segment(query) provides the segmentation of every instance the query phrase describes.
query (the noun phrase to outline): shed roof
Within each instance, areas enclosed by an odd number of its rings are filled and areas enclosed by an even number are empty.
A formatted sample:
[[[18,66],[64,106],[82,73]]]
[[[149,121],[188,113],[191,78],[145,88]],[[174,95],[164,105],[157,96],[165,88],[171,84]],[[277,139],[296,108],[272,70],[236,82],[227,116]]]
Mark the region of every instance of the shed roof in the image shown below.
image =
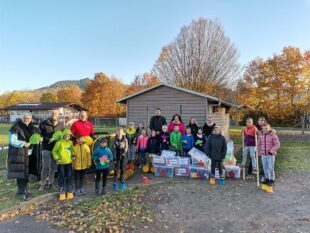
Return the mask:
[[[238,106],[234,104],[224,101],[216,97],[204,94],[187,89],[183,88],[168,84],[162,83],[160,83],[156,85],[145,89],[132,94],[122,98],[117,101],[119,103],[121,103],[126,104],[126,100],[142,94],[160,87],[163,86],[164,86],[175,89],[181,91],[198,96],[200,96],[209,100],[217,102],[220,105],[225,105],[231,107],[238,108]]]
[[[33,111],[46,110],[50,110],[68,106],[70,106],[76,109],[81,110],[87,110],[77,104],[69,102],[63,102],[61,103],[22,103],[6,107],[1,109],[2,110],[8,111],[17,110],[29,110]]]

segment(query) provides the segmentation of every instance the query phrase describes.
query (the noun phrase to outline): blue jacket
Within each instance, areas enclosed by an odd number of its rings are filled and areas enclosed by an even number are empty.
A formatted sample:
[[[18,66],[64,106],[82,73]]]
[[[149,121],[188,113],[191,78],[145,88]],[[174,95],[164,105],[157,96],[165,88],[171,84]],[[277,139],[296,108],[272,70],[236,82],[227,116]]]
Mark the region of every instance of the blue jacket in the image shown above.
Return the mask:
[[[113,162],[113,155],[111,151],[108,147],[102,147],[100,144],[95,150],[92,156],[93,161],[94,160],[96,167],[97,170],[109,169],[110,165],[110,162]],[[110,161],[107,161],[108,160]]]
[[[183,134],[182,141],[182,148],[188,150],[192,149],[194,147],[195,141],[194,137],[191,133],[190,135],[185,134],[184,136]]]

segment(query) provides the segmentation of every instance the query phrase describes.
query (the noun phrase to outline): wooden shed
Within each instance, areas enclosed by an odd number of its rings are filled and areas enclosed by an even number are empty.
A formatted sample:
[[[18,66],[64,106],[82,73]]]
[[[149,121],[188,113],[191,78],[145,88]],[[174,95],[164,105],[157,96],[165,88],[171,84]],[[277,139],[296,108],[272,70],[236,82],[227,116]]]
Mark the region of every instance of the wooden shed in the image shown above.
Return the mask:
[[[126,114],[127,122],[133,122],[136,124],[140,121],[142,121],[149,127],[150,118],[154,115],[155,109],[159,107],[163,116],[167,119],[168,125],[173,115],[177,114],[181,115],[183,123],[187,125],[191,117],[195,117],[201,127],[211,115],[218,126],[219,125],[221,127],[222,131],[226,138],[229,138],[229,124],[230,120],[229,109],[232,107],[237,107],[236,105],[223,101],[215,97],[170,85],[162,83],[135,93],[118,100],[118,103],[126,104]]]

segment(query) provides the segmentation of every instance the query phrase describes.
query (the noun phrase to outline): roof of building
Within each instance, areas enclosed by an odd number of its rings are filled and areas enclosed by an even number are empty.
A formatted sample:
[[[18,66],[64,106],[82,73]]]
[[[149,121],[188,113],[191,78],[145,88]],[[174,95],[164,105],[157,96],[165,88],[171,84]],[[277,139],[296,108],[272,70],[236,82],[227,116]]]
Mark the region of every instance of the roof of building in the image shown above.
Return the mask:
[[[233,104],[222,100],[216,97],[204,94],[187,89],[183,88],[168,84],[162,83],[160,83],[156,85],[145,89],[132,94],[122,98],[117,101],[119,103],[121,103],[126,104],[126,100],[142,94],[149,91],[153,90],[162,86],[164,86],[175,89],[181,91],[191,94],[203,97],[209,100],[217,102],[220,105],[225,105],[231,107],[238,108],[238,105]]]
[[[2,110],[8,111],[15,110],[29,110],[34,111],[45,110],[49,110],[56,109],[68,106],[70,106],[79,110],[86,110],[86,109],[77,104],[69,102],[63,102],[61,103],[22,103],[6,107],[1,109]]]

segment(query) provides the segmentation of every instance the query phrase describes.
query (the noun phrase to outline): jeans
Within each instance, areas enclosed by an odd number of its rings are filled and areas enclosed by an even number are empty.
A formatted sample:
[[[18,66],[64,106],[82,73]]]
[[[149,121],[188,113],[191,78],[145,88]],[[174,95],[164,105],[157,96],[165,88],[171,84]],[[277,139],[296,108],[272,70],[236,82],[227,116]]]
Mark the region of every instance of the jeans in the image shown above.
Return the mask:
[[[17,193],[20,194],[24,194],[27,189],[29,179],[28,181],[28,179],[24,179],[20,178],[22,179],[17,179],[16,181],[18,189]]]
[[[67,192],[71,192],[73,191],[72,180],[72,165],[71,163],[69,164],[59,164],[58,167],[58,180],[59,192],[62,193]]]
[[[183,149],[182,153],[182,157],[189,157],[188,152],[191,150],[189,149]]]
[[[147,152],[139,152],[140,160],[140,165],[145,165],[147,161]]]
[[[96,190],[99,190],[100,186],[101,175],[102,173],[102,188],[105,192],[105,188],[107,183],[107,178],[109,171],[109,169],[103,169],[101,170],[96,170],[95,187]]]
[[[74,181],[76,189],[82,189],[83,187],[83,182],[85,177],[86,169],[82,169],[84,170],[74,170],[73,176],[74,174]]]
[[[253,146],[245,146],[243,150],[243,153],[242,166],[245,166],[247,158],[247,154],[250,153],[251,161],[252,168],[256,168],[255,150],[255,147]]]
[[[42,186],[45,185],[47,177],[48,175],[48,183],[49,185],[54,183],[54,179],[56,167],[56,162],[53,158],[51,152],[51,151],[46,150],[42,150],[42,161],[41,180],[41,184]]]
[[[134,161],[135,161],[136,148],[135,145],[129,145],[128,150],[128,160],[129,162]]]
[[[119,179],[121,183],[124,183],[125,182],[124,177],[124,172],[125,164],[126,162],[124,158],[120,158],[120,160],[118,160],[115,162],[114,175],[114,183],[118,182],[117,181],[118,172],[120,169],[120,177]]]
[[[222,178],[223,176],[223,171],[222,160],[211,160],[211,177],[214,178],[215,174],[215,168],[218,168],[220,177]]]
[[[274,154],[273,156],[267,155],[262,155],[261,158],[262,163],[264,171],[265,178],[271,180],[275,181],[275,174],[274,170],[275,158]]]

